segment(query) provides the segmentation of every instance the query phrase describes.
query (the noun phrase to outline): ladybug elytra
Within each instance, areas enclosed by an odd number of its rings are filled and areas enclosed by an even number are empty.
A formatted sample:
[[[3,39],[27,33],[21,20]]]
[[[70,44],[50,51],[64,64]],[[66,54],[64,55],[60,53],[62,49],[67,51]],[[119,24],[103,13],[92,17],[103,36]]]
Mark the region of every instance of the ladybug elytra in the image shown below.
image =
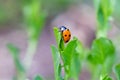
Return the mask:
[[[71,36],[71,33],[69,29],[64,26],[62,26],[61,25],[60,30],[62,33],[62,37],[65,43],[66,43],[70,40]]]

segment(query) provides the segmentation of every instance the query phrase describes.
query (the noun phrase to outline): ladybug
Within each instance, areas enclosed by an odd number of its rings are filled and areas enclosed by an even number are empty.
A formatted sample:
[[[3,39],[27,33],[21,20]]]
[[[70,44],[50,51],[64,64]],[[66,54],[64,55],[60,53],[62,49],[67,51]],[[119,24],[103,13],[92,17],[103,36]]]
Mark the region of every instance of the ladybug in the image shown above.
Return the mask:
[[[62,33],[62,37],[65,43],[66,43],[70,40],[71,36],[71,33],[69,29],[64,26],[62,26],[61,25],[60,30]]]

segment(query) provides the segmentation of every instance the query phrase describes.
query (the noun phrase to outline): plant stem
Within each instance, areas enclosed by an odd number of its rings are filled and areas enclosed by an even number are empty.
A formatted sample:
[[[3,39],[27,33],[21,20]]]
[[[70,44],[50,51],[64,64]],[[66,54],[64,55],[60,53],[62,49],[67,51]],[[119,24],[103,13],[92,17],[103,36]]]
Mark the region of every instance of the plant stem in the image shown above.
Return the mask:
[[[95,65],[92,75],[92,80],[97,80],[98,79],[100,75],[101,67],[100,65],[96,66]]]
[[[31,66],[33,57],[35,54],[37,47],[38,41],[36,40],[29,40],[28,42],[28,46],[26,54],[24,61],[25,65],[24,63],[25,67],[25,69],[29,70],[30,66]]]
[[[105,29],[103,30],[98,29],[97,32],[97,36],[96,34],[97,38],[103,37],[107,37],[107,31]]]
[[[25,80],[26,79],[26,72],[22,69],[20,67],[23,67],[22,64],[21,65],[19,65],[21,63],[19,62],[19,58],[18,57],[17,58],[14,58],[14,60],[15,62],[14,62],[16,67],[16,71],[17,73],[16,74],[15,80]],[[19,65],[19,66],[18,65]]]
[[[17,77],[16,75],[17,79],[18,80],[26,80],[26,73],[18,72],[17,73]],[[16,79],[15,78],[15,80],[16,80]]]

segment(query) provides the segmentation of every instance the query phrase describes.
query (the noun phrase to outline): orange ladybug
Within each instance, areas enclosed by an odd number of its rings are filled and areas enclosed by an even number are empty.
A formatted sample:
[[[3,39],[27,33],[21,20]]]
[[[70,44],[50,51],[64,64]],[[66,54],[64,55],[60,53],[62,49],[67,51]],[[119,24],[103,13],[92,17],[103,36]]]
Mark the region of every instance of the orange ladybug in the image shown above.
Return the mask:
[[[62,33],[62,37],[65,43],[66,43],[70,40],[71,36],[71,33],[69,29],[64,26],[62,26],[61,25],[60,30]]]

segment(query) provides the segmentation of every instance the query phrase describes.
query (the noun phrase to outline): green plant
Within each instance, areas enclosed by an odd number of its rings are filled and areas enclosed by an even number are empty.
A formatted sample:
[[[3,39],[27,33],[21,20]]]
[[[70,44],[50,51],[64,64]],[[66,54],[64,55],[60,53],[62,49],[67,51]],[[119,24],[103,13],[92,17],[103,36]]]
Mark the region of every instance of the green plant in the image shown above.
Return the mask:
[[[110,73],[112,69],[113,64],[115,60],[114,61],[115,57],[115,49],[113,44],[109,39],[105,38],[100,38],[95,40],[94,41],[92,45],[92,49],[91,47],[90,54],[88,56],[88,60],[92,65],[92,69],[91,69],[93,73],[92,72],[93,78],[93,80],[95,80],[99,78],[101,74],[103,76]]]
[[[93,74],[92,72],[92,80],[96,80],[97,79],[101,77],[99,76],[105,76],[105,75],[110,73],[112,71],[112,67],[114,63],[115,59],[115,48],[111,40],[110,41],[107,37],[108,30],[110,29],[109,19],[111,16],[113,12],[114,4],[115,0],[94,0],[95,4],[96,11],[97,25],[97,30],[96,35],[97,39],[94,40],[92,46],[91,51],[90,49],[90,54],[88,56],[88,60],[92,66],[93,69],[92,70]]]
[[[97,38],[103,37],[107,37],[107,32],[109,28],[110,30],[110,27],[109,20],[112,15],[114,8],[115,0],[94,0],[95,8],[96,12],[97,24],[97,36],[96,34]]]
[[[62,79],[67,80],[68,80],[73,77],[74,80],[78,80],[78,77],[81,69],[82,69],[81,65],[83,65],[80,63],[84,62],[84,59],[87,59],[87,62],[88,60],[89,64],[87,64],[91,70],[92,76],[92,80],[99,80],[97,79],[104,80],[112,80],[108,75],[111,73],[113,65],[115,61],[115,48],[111,40],[107,38],[107,33],[110,27],[109,20],[110,16],[111,17],[113,10],[113,8],[114,0],[95,0],[95,4],[97,20],[97,28],[96,37],[97,37],[93,42],[91,48],[88,52],[88,53],[86,58],[85,54],[84,55],[86,49],[83,49],[81,44],[77,38],[75,38],[68,43],[69,44],[64,44],[64,43],[61,36],[61,32],[59,32],[58,28],[54,28],[54,32],[56,40],[58,47],[59,48],[52,46],[52,52],[54,64],[55,74],[55,79],[57,80],[61,80],[61,68],[63,67],[64,69],[65,74],[63,78],[62,76]],[[60,59],[62,59],[63,64],[61,64]],[[84,58],[83,60],[81,57],[82,56],[84,56]],[[80,46],[79,48],[77,47]],[[83,51],[84,50],[84,54]]]
[[[39,37],[41,32],[42,32],[42,28],[43,28],[46,16],[41,7],[42,5],[41,0],[31,0],[29,3],[25,2],[24,3],[23,11],[24,19],[25,24],[27,32],[28,32],[28,44],[27,53],[25,57],[25,65],[26,69],[29,69],[30,65],[31,65],[32,59],[35,53],[37,46]]]
[[[55,76],[55,80],[63,80],[61,79],[69,80],[71,78],[75,79],[73,80],[77,80],[80,78],[78,78],[81,68],[82,63],[81,65],[82,62],[83,64],[85,57],[86,59],[85,54],[83,50],[84,50],[81,44],[77,38],[73,38],[73,40],[71,40],[68,44],[64,44],[64,43],[61,36],[61,32],[59,32],[59,29],[55,27],[54,29],[54,33],[56,38],[56,43],[57,41],[58,48],[57,48],[54,46],[51,47],[52,51],[54,66]],[[112,80],[106,76],[104,79],[104,77],[105,75],[110,73],[111,72],[114,61],[115,55],[115,49],[113,44],[110,39],[104,38],[98,38],[100,39],[95,39],[92,45],[92,49],[90,50],[87,58],[88,62],[92,65],[91,69],[93,73],[91,74],[93,75],[92,80],[94,80],[99,79],[102,75],[103,77],[99,80]],[[65,73],[64,77],[61,76],[61,69],[63,66]],[[62,65],[61,63],[61,58],[63,63]]]
[[[74,80],[78,80],[79,79],[79,75],[81,68],[80,69],[81,65],[81,58],[79,58],[83,55],[82,46],[78,39],[76,38],[75,38],[72,40],[67,44],[64,43],[62,37],[61,38],[61,33],[58,28],[55,27],[54,30],[54,32],[56,40],[58,47],[57,49],[55,46],[53,46],[51,47],[52,51],[54,65],[55,77],[56,80],[64,80],[62,79],[67,80],[71,78],[73,78]],[[65,74],[63,78],[61,75],[61,69],[64,68],[64,69]],[[62,62],[59,61],[63,60],[62,61]]]

